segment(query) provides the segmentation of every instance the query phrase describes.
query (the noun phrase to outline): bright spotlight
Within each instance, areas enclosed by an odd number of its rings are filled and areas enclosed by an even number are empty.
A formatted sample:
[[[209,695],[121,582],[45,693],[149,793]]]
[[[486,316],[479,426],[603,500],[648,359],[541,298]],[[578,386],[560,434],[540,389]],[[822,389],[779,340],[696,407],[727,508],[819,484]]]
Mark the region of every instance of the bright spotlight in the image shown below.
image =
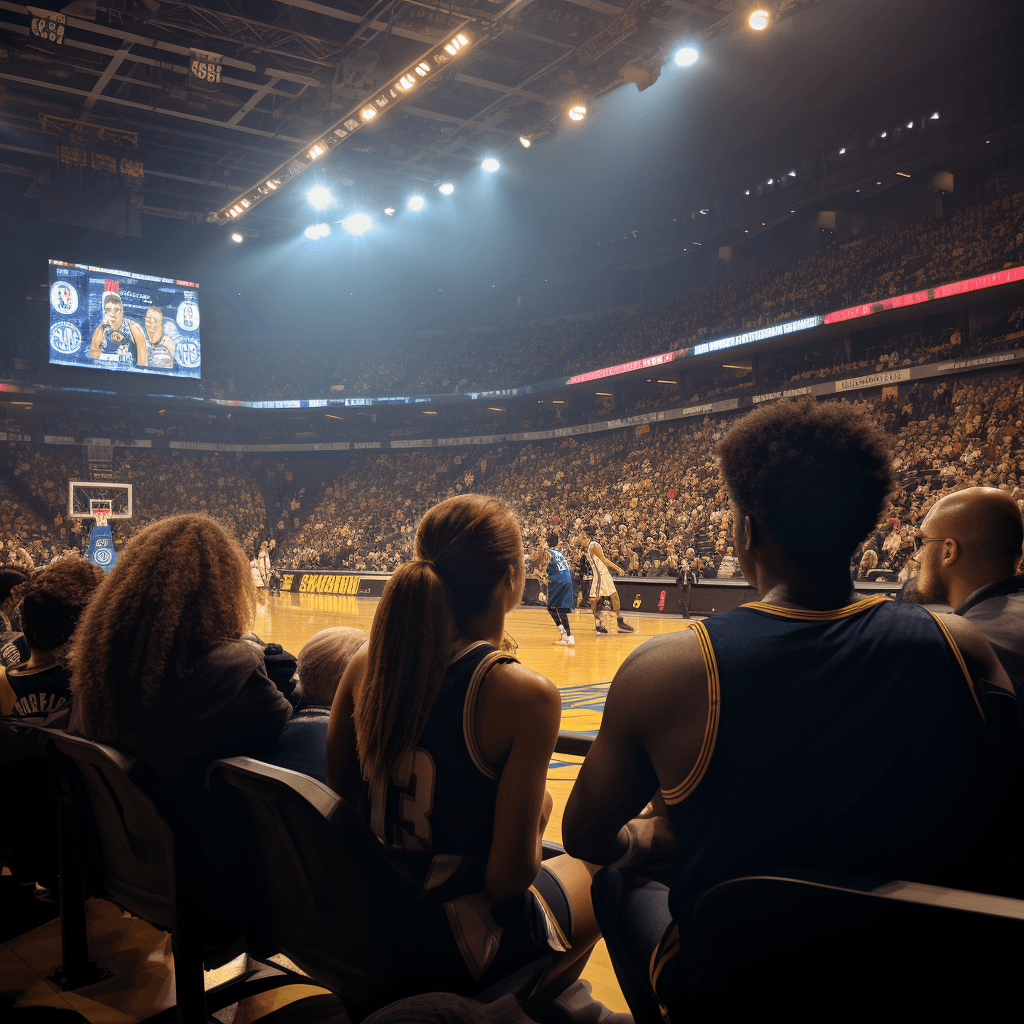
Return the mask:
[[[911,121],[907,123],[906,128],[909,129],[913,129],[914,125],[914,121]]]
[[[425,202],[424,197],[419,195],[414,195],[409,198],[407,205],[410,210],[417,212],[423,209]]]
[[[530,138],[524,135],[519,137],[519,141],[521,145],[525,148],[530,148],[531,144],[532,144]]]
[[[767,185],[773,185],[774,181],[775,180],[771,178],[767,180]]]
[[[887,132],[885,131],[883,131],[880,136],[883,139],[887,137]]]
[[[796,177],[796,173],[794,169],[789,172],[789,177]]]
[[[361,117],[366,121],[372,120],[376,115],[377,112],[373,106],[366,106],[361,112]]]
[[[748,21],[749,26],[756,31],[761,31],[768,27],[770,20],[770,12],[766,9],[758,7],[751,12]]]
[[[586,105],[582,103],[576,103],[569,109],[568,114],[569,118],[578,122],[583,120],[586,116],[588,111]]]
[[[841,149],[840,147],[839,154],[843,156],[846,152],[846,147],[842,147]]]
[[[700,55],[698,50],[692,46],[685,46],[676,51],[674,58],[676,65],[680,67],[689,67],[696,63]]]
[[[497,172],[500,168],[500,164],[498,160],[492,157],[488,157],[482,162],[481,167],[484,171],[491,173]]]
[[[938,112],[934,112],[930,117],[929,119],[932,120],[938,120],[940,116]]]
[[[236,243],[240,243],[244,240],[244,236],[241,234],[236,232],[231,235],[232,241]]]
[[[329,225],[325,223],[311,225],[305,229],[304,235],[307,239],[316,240],[325,237],[330,234],[331,229]]]
[[[447,182],[441,184],[438,188],[438,190],[442,195],[449,196],[453,194],[454,190],[454,184]]]
[[[385,215],[389,216],[393,216],[395,213],[395,209],[392,207],[388,207],[384,209]]]
[[[333,201],[333,196],[328,188],[321,186],[317,186],[307,191],[307,199],[314,208],[319,211],[327,208]]]
[[[358,212],[351,215],[341,221],[342,228],[348,233],[355,236],[361,236],[373,227],[373,222],[369,215],[363,212]]]

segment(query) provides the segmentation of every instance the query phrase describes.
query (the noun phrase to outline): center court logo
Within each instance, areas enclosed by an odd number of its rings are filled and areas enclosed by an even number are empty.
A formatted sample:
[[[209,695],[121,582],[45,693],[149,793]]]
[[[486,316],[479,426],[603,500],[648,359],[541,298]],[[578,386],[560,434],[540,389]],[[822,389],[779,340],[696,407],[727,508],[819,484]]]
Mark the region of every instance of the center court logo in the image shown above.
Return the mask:
[[[80,302],[76,288],[66,281],[57,281],[50,288],[50,300],[52,308],[60,315],[74,315]]]
[[[72,355],[80,350],[82,343],[82,336],[78,326],[68,321],[60,321],[50,326],[50,347],[61,354]]]

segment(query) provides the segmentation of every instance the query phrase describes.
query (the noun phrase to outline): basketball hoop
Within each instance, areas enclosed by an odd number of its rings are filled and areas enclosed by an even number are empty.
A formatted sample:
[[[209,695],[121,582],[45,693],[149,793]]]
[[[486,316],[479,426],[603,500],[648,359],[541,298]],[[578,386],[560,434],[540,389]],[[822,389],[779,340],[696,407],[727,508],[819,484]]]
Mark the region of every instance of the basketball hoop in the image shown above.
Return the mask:
[[[101,527],[106,527],[108,524],[108,520],[111,511],[108,507],[107,509],[94,509],[92,513],[95,519],[96,526]]]

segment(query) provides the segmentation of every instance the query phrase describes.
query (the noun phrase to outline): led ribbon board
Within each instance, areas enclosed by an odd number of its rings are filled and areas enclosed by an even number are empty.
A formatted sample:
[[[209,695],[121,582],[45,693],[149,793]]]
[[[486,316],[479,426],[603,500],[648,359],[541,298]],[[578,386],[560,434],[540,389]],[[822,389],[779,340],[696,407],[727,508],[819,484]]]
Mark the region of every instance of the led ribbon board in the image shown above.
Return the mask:
[[[217,212],[208,215],[207,222],[224,224],[242,216],[285,184],[311,166],[364,125],[381,116],[458,57],[472,44],[472,37],[464,31],[467,22],[447,40],[438,44],[437,48],[415,62],[381,89],[352,109],[316,141],[283,164],[265,178]]]

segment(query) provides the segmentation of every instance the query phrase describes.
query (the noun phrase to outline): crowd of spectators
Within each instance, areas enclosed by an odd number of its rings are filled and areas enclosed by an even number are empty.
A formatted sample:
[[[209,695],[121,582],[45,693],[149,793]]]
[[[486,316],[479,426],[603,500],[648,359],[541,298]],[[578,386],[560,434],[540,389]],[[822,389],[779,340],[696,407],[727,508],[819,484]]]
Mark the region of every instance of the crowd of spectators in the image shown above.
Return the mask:
[[[278,559],[296,567],[339,567],[361,572],[388,571],[410,556],[414,524],[425,509],[448,496],[476,491],[495,495],[508,502],[522,522],[527,552],[538,551],[549,528],[559,529],[568,548],[576,535],[599,536],[606,554],[630,575],[674,576],[685,569],[716,577],[738,576],[738,564],[730,545],[732,524],[712,451],[734,416],[729,414],[581,438],[440,453],[383,453],[368,455],[359,470],[330,483],[279,549]],[[1002,488],[1024,503],[1024,437],[1020,421],[1024,384],[1016,374],[966,382],[954,380],[912,385],[900,397],[860,402],[894,438],[895,469],[901,483],[875,533],[858,550],[855,561],[859,576],[896,579],[912,549],[914,528],[937,500],[952,491],[981,484]]]
[[[832,243],[823,251],[791,263],[768,267],[731,283],[710,285],[684,292],[669,303],[628,316],[616,312],[603,317],[507,327],[484,335],[459,330],[426,339],[409,335],[352,340],[341,349],[333,338],[329,350],[311,347],[308,339],[251,339],[250,358],[211,372],[232,375],[236,394],[275,397],[325,396],[333,385],[346,395],[441,393],[519,386],[689,346],[699,341],[755,329],[989,272],[1016,260],[1015,225],[1024,214],[1024,194],[1007,194],[955,211],[948,218],[894,226],[852,240]],[[290,371],[286,382],[261,372],[269,359],[280,360],[285,349]],[[267,347],[267,360],[258,357],[261,343]]]

